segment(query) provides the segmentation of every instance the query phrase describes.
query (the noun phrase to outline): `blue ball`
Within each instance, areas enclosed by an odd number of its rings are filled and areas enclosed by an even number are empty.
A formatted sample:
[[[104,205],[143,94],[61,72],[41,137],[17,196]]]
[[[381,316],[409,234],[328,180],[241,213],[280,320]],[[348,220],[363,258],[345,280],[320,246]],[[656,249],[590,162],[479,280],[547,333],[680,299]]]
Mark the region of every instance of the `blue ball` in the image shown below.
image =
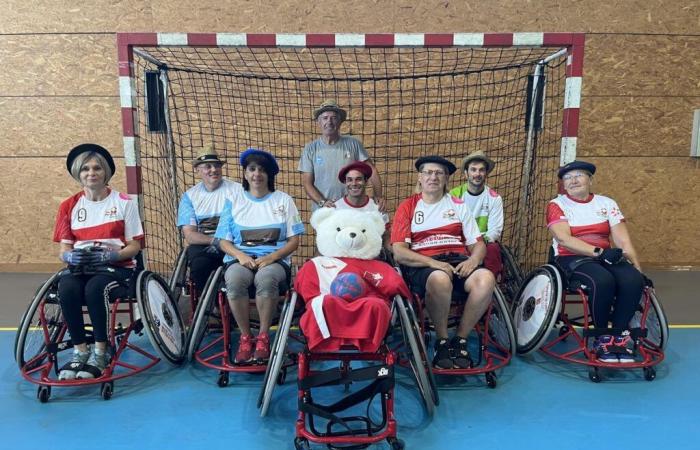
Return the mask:
[[[347,301],[352,301],[364,296],[367,288],[365,281],[356,273],[349,272],[347,273],[341,273],[332,281],[330,288],[332,295],[342,298]]]

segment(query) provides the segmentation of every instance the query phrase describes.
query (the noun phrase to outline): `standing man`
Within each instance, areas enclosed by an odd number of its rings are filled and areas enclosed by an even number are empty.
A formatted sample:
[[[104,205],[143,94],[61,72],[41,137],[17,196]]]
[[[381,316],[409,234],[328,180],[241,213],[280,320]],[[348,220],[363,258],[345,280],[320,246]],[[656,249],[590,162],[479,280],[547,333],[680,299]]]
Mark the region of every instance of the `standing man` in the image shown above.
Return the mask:
[[[221,265],[224,255],[219,246],[219,239],[214,236],[225,201],[243,190],[241,184],[224,179],[222,175],[222,167],[225,161],[220,160],[215,150],[209,145],[203,148],[196,159],[192,161],[194,169],[201,181],[184,193],[179,205],[177,226],[181,228],[187,244],[187,255],[191,278],[197,293],[201,296],[210,273]]]
[[[343,167],[338,174],[338,180],[345,185],[347,194],[335,202],[336,209],[352,209],[358,211],[379,211],[377,203],[370,197],[366,193],[366,188],[367,182],[371,176],[373,171],[371,166],[365,162],[361,161],[356,161]],[[391,252],[390,233],[390,225],[388,213],[381,213],[385,226],[385,231],[383,235],[383,247],[386,251]]]
[[[343,197],[345,188],[344,184],[337,181],[337,175],[342,167],[354,161],[364,161],[372,167],[372,173],[368,180],[373,188],[374,199],[382,212],[385,210],[385,202],[380,178],[361,142],[350,136],[344,136],[340,134],[340,126],[345,121],[347,114],[345,110],[339,107],[334,100],[326,100],[313,113],[313,117],[317,124],[321,133],[320,137],[306,145],[300,159],[298,169],[302,174],[302,181],[305,191],[313,204],[313,210],[322,207],[333,207],[338,199]]]
[[[487,254],[484,260],[484,266],[497,275],[502,271],[502,262],[500,254],[500,246],[496,241],[500,239],[503,228],[504,219],[502,198],[495,190],[486,185],[486,178],[495,166],[494,161],[487,157],[483,151],[479,150],[468,155],[462,162],[462,168],[468,182],[452,189],[450,194],[464,201],[468,206],[477,223],[480,232],[487,247]]]

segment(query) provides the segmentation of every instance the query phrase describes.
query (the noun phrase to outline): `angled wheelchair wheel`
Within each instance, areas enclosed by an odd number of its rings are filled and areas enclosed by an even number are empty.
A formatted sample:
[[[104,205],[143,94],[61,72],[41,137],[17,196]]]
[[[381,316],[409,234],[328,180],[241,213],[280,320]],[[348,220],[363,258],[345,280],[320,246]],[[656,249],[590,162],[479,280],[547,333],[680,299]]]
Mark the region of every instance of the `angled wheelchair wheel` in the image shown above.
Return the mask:
[[[175,302],[179,302],[182,290],[185,286],[187,274],[187,259],[186,248],[183,248],[178,255],[175,266],[172,272],[168,283],[168,287],[172,297]]]
[[[662,306],[653,288],[646,288],[641,298],[640,303],[630,323],[631,328],[647,328],[647,334],[646,340],[664,351],[668,343],[669,335],[669,331],[668,322]],[[650,302],[649,310],[646,313],[646,320],[641,324],[644,317],[645,301],[648,294]]]
[[[502,262],[503,262],[505,280],[502,284],[506,300],[510,303],[514,301],[523,281],[524,276],[521,269],[516,260],[512,251],[507,245],[500,244]]]
[[[192,322],[186,342],[186,357],[188,361],[192,361],[196,352],[199,348],[209,326],[209,320],[213,310],[219,288],[220,281],[223,274],[223,267],[219,267],[217,270],[211,273],[204,288],[204,293],[201,297],[193,317]]]
[[[138,274],[137,281],[136,297],[145,331],[152,345],[162,358],[174,365],[182,363],[184,359],[185,347],[185,330],[183,321],[176,302],[172,299],[168,285],[158,274],[148,271],[143,271]]]
[[[489,325],[489,329],[492,338],[499,346],[508,351],[511,356],[516,354],[517,346],[516,335],[514,327],[506,301],[505,296],[497,286],[494,290],[494,307],[490,309]]]
[[[513,322],[516,334],[517,352],[524,355],[536,351],[547,339],[559,315],[561,309],[563,290],[561,277],[558,270],[552,265],[547,264],[532,271],[524,280],[513,306]]]
[[[436,385],[422,336],[421,330],[411,306],[405,299],[397,296],[394,301],[398,314],[406,348],[407,356],[427,413],[429,416],[433,416],[435,408],[439,401]]]
[[[271,353],[266,370],[257,405],[260,410],[260,416],[263,417],[267,414],[275,386],[284,378],[283,367],[287,355],[286,348],[296,305],[298,298],[297,293],[293,292],[289,300],[285,300],[280,318],[279,325],[271,349]]]
[[[56,292],[58,280],[62,272],[57,272],[40,286],[22,317],[15,339],[14,351],[16,361],[20,370],[29,370],[43,363],[48,356],[48,345],[55,344],[62,331],[66,327]],[[27,365],[31,360],[32,366]]]

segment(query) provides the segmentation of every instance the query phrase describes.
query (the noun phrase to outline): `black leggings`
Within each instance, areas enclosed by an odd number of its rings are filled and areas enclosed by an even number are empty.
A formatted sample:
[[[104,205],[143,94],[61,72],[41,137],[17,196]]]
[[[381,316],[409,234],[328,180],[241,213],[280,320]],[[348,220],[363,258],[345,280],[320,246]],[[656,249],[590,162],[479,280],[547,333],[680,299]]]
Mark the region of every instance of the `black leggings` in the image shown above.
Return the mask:
[[[635,267],[625,261],[615,265],[608,265],[593,260],[576,267],[571,276],[571,280],[578,280],[589,288],[589,306],[595,328],[608,328],[611,321],[614,328],[626,329],[639,304],[644,286],[643,276]],[[564,256],[557,258],[557,263],[565,270],[570,273],[571,264],[581,259],[581,256]]]
[[[108,274],[82,275],[69,273],[60,278],[58,286],[58,292],[61,308],[68,327],[73,345],[78,345],[86,342],[84,321],[82,307],[86,304],[91,321],[95,342],[107,342],[107,337],[109,302],[119,297],[127,295],[127,289],[118,281],[125,281],[134,273],[132,269],[114,268],[115,272]]]
[[[190,271],[190,277],[195,287],[196,292],[198,296],[202,295],[207,280],[212,271],[216,270],[223,262],[224,253],[220,251],[213,253],[206,252],[207,245],[189,245],[187,248],[187,255]]]

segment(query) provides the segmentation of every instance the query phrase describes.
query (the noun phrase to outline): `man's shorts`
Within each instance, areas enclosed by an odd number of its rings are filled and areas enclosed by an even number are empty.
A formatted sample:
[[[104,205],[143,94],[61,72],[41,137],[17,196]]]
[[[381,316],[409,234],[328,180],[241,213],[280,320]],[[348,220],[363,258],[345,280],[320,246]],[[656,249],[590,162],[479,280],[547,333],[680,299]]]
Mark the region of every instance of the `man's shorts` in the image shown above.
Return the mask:
[[[409,285],[410,290],[421,298],[425,298],[427,280],[431,273],[439,269],[428,267],[414,267],[402,266],[401,269],[405,279]],[[471,274],[466,278],[461,278],[455,274],[452,279],[452,301],[465,303],[468,295],[464,288],[465,283]],[[454,268],[463,261],[468,260],[468,255],[462,254],[449,253],[433,256],[436,260],[450,263]],[[472,274],[484,266],[479,265],[472,273]]]

